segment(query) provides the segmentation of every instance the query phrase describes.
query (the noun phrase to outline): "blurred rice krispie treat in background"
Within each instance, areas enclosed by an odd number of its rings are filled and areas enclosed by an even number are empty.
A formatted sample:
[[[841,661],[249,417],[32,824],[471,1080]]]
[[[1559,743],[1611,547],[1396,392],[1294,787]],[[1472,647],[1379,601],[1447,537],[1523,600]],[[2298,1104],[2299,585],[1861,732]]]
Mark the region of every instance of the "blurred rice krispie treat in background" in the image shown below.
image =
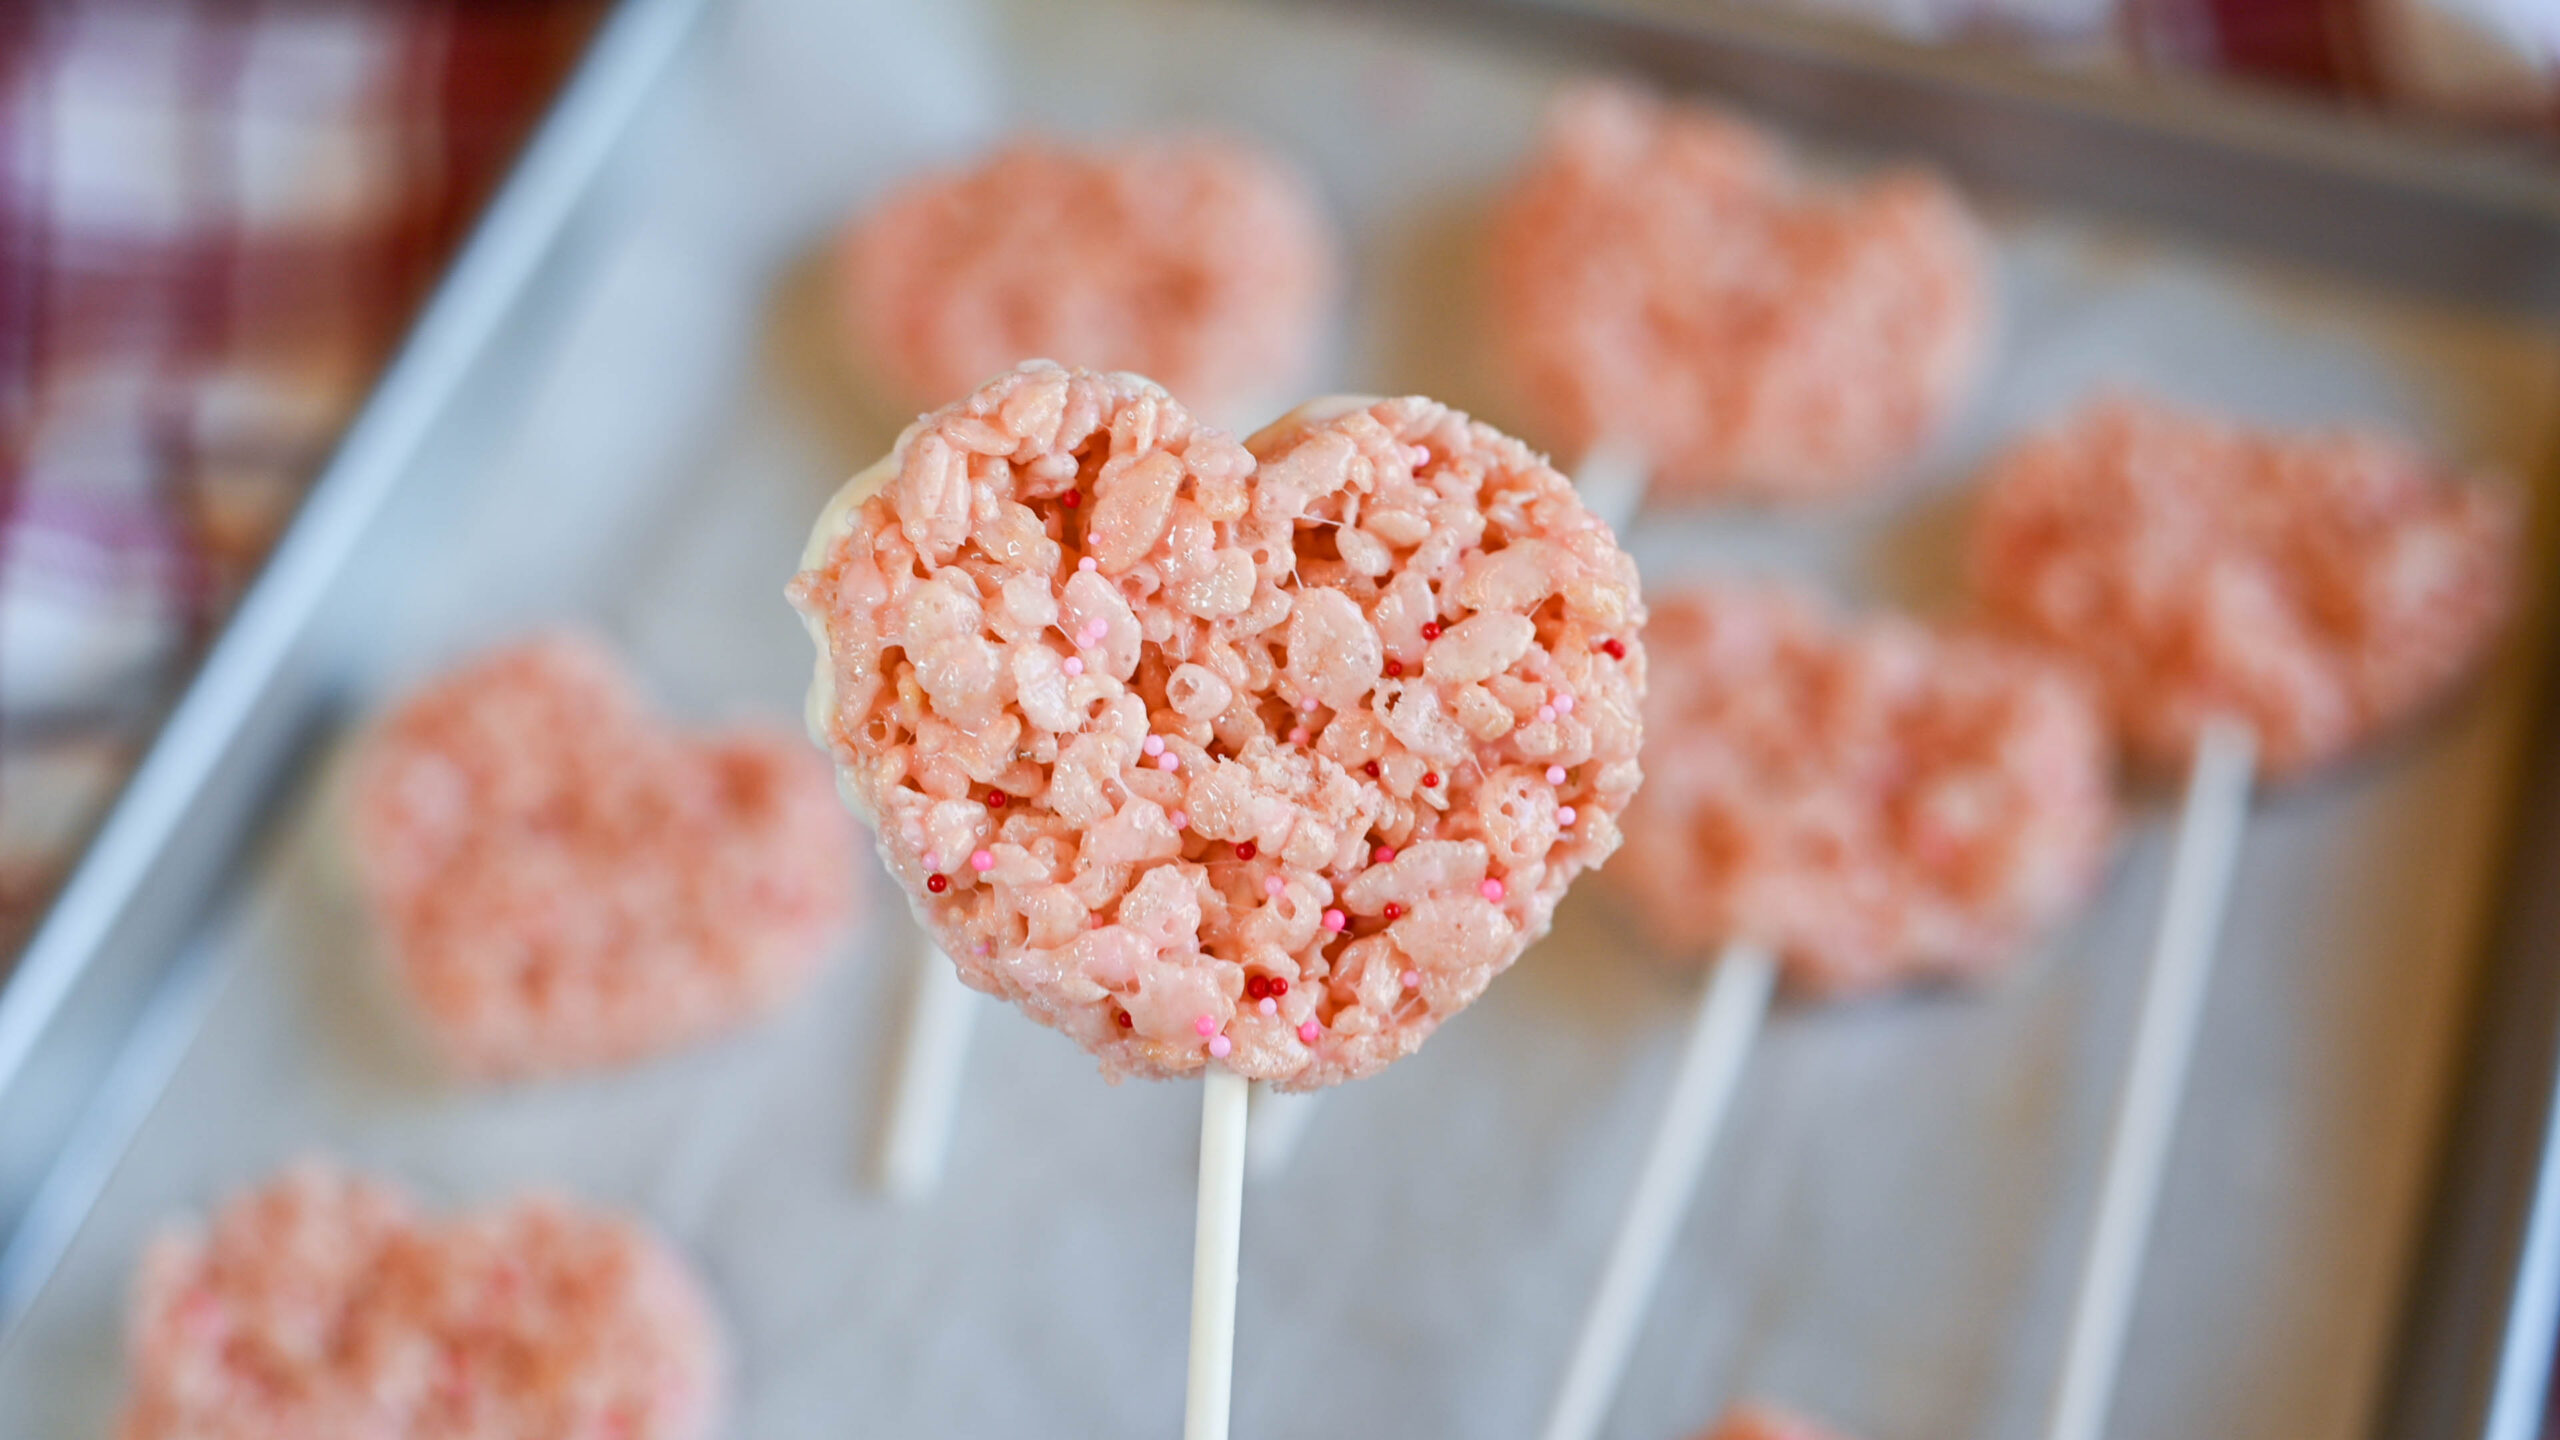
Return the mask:
[[[4,968],[197,656],[256,567],[603,7],[595,0],[390,0],[294,6],[157,5],[75,0],[0,17],[0,655],[0,970]]]

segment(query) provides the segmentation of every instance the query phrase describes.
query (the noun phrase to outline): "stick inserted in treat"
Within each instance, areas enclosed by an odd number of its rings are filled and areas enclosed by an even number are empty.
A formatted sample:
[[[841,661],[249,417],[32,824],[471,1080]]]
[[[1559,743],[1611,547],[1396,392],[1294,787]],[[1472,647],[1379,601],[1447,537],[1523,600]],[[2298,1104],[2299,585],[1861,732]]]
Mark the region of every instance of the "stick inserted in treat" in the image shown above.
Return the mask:
[[[948,1152],[970,1040],[982,1001],[960,979],[956,968],[929,940],[919,936],[906,1028],[880,1154],[880,1173],[884,1190],[897,1201],[913,1203],[928,1197],[939,1183]]]
[[[1205,1081],[1191,1434],[1225,1434],[1249,1078],[1310,1090],[1375,1073],[1413,1051],[1544,933],[1569,884],[1618,848],[1618,820],[1639,779],[1644,611],[1630,561],[1551,467],[1520,443],[1422,398],[1315,402],[1240,445],[1143,379],[1029,363],[915,423],[885,464],[887,483],[853,482],[821,519],[791,593],[821,648],[810,718],[913,909],[964,979],[1078,1041],[1113,1075]]]
[[[2067,1333],[2064,1361],[2046,1433],[2051,1440],[2095,1440],[2103,1432],[2166,1162],[2217,954],[2217,940],[2249,810],[2256,742],[2249,727],[2226,719],[2209,723],[2200,734],[2177,833],[2173,865],[2128,1069],[2110,1139],[2100,1198]]]
[[[1586,452],[1573,473],[1575,486],[1585,505],[1617,534],[1624,537],[1644,503],[1650,484],[1653,467],[1641,446],[1631,441],[1603,439]]]
[[[1204,1075],[1200,1162],[1195,1229],[1193,1293],[1184,1440],[1226,1440],[1229,1424],[1244,1174],[1249,1118],[1249,1087],[1244,1078],[1223,1067],[1211,1067]]]
[[[2105,399],[2013,447],[1991,466],[1974,528],[1972,570],[1984,611],[2003,630],[2072,655],[2102,691],[2132,755],[2154,770],[2189,774],[2173,869],[2047,1432],[2058,1440],[2091,1440],[2102,1433],[2211,972],[2216,935],[2254,785],[2291,779],[2331,762],[2440,700],[2475,669],[2513,605],[2520,517],[2511,488],[2492,477],[2462,474],[2385,432],[2343,428],[2285,434],[2133,397]]]
[[[2110,825],[2109,752],[2102,720],[2083,688],[2036,656],[1887,616],[1844,625],[1808,599],[1782,590],[1728,584],[1690,587],[1661,599],[1649,630],[1646,785],[1628,812],[1625,845],[1612,869],[1666,953],[1718,956],[1653,1142],[1544,1433],[1548,1440],[1584,1440],[1599,1430],[1779,975],[1808,996],[1836,996],[1995,972],[2075,905],[2094,877]]]
[[[1586,1316],[1562,1387],[1542,1433],[1546,1440],[1586,1440],[1600,1429],[1674,1239],[1768,1009],[1777,976],[1777,959],[1767,947],[1740,941],[1725,946],[1704,989],[1639,1180],[1621,1220],[1603,1275]]]

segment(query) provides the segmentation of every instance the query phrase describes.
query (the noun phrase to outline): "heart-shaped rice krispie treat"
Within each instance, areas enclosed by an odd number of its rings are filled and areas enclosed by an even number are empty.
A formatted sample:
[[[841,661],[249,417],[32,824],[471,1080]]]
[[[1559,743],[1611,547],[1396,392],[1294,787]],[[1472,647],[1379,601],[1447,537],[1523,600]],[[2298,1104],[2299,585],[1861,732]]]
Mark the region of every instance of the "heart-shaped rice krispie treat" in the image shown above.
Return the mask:
[[[2054,429],[2021,442],[1992,465],[1972,535],[1975,588],[1991,621],[2017,636],[2073,655],[2095,678],[2131,751],[2154,769],[2182,770],[2205,723],[2220,715],[2250,726],[2267,774],[2288,777],[2336,759],[2437,701],[2477,667],[2514,607],[2522,523],[2515,490],[2488,476],[2463,474],[2383,432],[2351,429],[2293,433],[2254,429],[2146,399],[2119,397],[2091,405]]]
[[[1496,352],[1545,439],[1581,454],[1605,440],[1640,450],[1659,493],[1705,499],[1822,500],[1866,491],[1901,475],[1962,399],[1985,353],[1992,299],[1985,243],[1955,190],[1929,171],[1901,170],[1856,185],[1821,186],[1804,179],[1770,136],[1706,107],[1670,104],[1619,86],[1588,86],[1556,103],[1536,151],[1495,208],[1488,255]]]
[[[564,634],[515,645],[482,657],[407,698],[366,740],[354,775],[353,819],[364,878],[402,989],[449,1063],[473,1077],[517,1077],[627,1062],[736,1027],[802,990],[850,921],[856,898],[856,830],[833,797],[828,772],[789,732],[757,726],[688,737],[651,714],[616,660],[598,643]]]
[[[854,357],[913,411],[942,401],[1031,356],[1148,374],[1219,417],[1300,381],[1313,363],[1337,286],[1333,235],[1310,186],[1279,158],[1232,138],[1196,135],[1146,138],[1110,147],[1081,147],[1032,138],[1018,139],[968,169],[922,175],[903,184],[847,228],[837,250],[841,303]]]
[[[1109,1075],[1177,1076],[1212,1062],[1301,1090],[1369,1074],[1408,1053],[1541,935],[1569,881],[1617,847],[1617,816],[1636,787],[1644,667],[1634,566],[1553,469],[1519,443],[1430,400],[1341,401],[1306,408],[1243,445],[1203,426],[1152,382],[1034,362],[923,418],[822,516],[792,593],[821,649],[810,718],[854,802],[874,818],[884,858],[968,983],[1017,1003],[1098,1055]]]
[[[723,1406],[724,1350],[716,1319],[682,1260],[642,1225],[542,1195],[443,1222],[421,1217],[392,1186],[307,1163],[232,1201],[205,1231],[174,1229],[155,1240],[138,1270],[129,1322],[130,1377],[119,1440],[707,1440]]]
[[[1628,845],[1612,877],[1629,888],[1662,943],[1705,957],[1727,941],[1750,940],[1775,950],[1791,988],[1816,996],[1868,991],[1914,980],[1973,976],[2000,966],[2081,900],[2099,872],[2112,822],[2113,752],[2101,709],[2071,673],[2031,650],[1888,618],[1841,624],[1799,595],[1771,587],[1728,584],[1684,588],[1657,605],[1647,634],[1655,667],[1647,703],[1646,787],[1625,818]]]

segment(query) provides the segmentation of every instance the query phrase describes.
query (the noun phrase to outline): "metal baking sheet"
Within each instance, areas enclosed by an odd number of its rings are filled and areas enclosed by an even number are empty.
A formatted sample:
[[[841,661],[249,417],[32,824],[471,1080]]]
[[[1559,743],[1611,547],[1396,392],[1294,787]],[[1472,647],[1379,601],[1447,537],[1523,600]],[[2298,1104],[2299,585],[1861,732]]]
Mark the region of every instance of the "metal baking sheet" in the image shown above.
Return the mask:
[[[1346,388],[1430,391],[1500,420],[1468,288],[1480,203],[1585,55],[1428,18],[1193,0],[944,4],[747,0],[715,10],[662,80],[641,71],[683,7],[638,5],[607,40],[633,92],[625,125],[587,92],[598,148],[483,336],[383,469],[380,510],[360,517],[270,658],[264,823],[170,858],[218,892],[211,913],[164,921],[175,974],[119,1056],[86,1134],[31,1187],[9,1254],[32,1302],[0,1342],[0,1434],[102,1434],[119,1388],[118,1309],[133,1254],[152,1225],[315,1150],[382,1167],[443,1202],[549,1183],[648,1213],[698,1259],[736,1331],[740,1436],[1171,1434],[1179,1407],[1197,1099],[1189,1086],[1102,1085],[1081,1052],[1005,1011],[983,1023],[943,1196],[900,1212],[862,1184],[911,958],[900,925],[869,927],[808,1001],[754,1035],[616,1075],[500,1091],[440,1080],[376,987],[369,936],[344,882],[328,757],[379,698],[490,641],[560,618],[605,629],[680,713],[795,715],[806,644],[778,595],[815,506],[892,431],[833,361],[813,254],[838,216],[900,175],[1027,123],[1080,132],[1205,122],[1264,137],[1314,171],[1348,236],[1352,289],[1332,372]],[[2483,974],[2543,644],[2530,628],[2462,706],[2350,770],[2266,800],[2251,830],[2191,1103],[2181,1129],[2112,1435],[2365,1436],[2398,1399],[2401,1337]],[[2138,813],[2097,903],[2018,974],[1992,989],[1782,1015],[1756,1056],[1607,1431],[1626,1440],[1686,1436],[1730,1400],[1766,1394],[1882,1440],[2037,1433],[2165,864],[2157,802]],[[1697,969],[1649,952],[1587,885],[1542,947],[1415,1058],[1332,1099],[1290,1173],[1249,1193],[1237,1401],[1239,1435],[1531,1435],[1638,1157]],[[2021,183],[1981,192],[1999,239],[2004,342],[1997,370],[1909,503],[1814,523],[1649,517],[1636,545],[1650,582],[1729,567],[1805,574],[1852,598],[1946,609],[1966,473],[2001,438],[2104,384],[2138,384],[2280,422],[2379,417],[2547,487],[2560,453],[2560,352],[2541,321],[2275,255],[2075,205]]]

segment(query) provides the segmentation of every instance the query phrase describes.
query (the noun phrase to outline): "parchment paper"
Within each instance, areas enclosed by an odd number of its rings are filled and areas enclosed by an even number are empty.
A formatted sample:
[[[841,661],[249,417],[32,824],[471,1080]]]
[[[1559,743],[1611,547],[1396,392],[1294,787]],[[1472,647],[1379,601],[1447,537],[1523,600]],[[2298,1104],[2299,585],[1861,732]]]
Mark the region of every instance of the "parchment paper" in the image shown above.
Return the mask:
[[[1334,371],[1351,388],[1429,391],[1505,420],[1476,363],[1471,238],[1484,191],[1517,153],[1559,71],[1515,52],[1337,12],[1178,0],[1079,6],[749,0],[717,18],[586,217],[562,277],[435,447],[334,604],[352,713],[481,644],[555,617],[604,626],[680,712],[793,716],[808,657],[779,595],[810,517],[837,480],[887,442],[896,419],[842,386],[810,257],[837,216],[920,162],[963,154],[1020,121],[1081,132],[1202,121],[1260,136],[1308,165],[1344,224],[1353,286]],[[34,1310],[0,1351],[0,1433],[102,1436],[120,1383],[120,1292],[148,1228],[316,1150],[384,1169],[447,1204],[545,1183],[648,1214],[700,1263],[736,1333],[739,1437],[1174,1435],[1180,1408],[1196,1113],[1191,1086],[1104,1085],[1072,1045],[990,1005],[940,1200],[903,1214],[869,1193],[865,1174],[910,965],[906,925],[873,875],[880,914],[806,1003],[746,1036],[619,1075],[492,1092],[440,1081],[379,991],[318,760],[246,887],[203,936],[220,988],[164,1096]],[[1609,1435],[1674,1440],[1738,1397],[1767,1394],[1878,1440],[2026,1440],[2041,1417],[2165,866],[2157,807],[2138,815],[2101,897],[2047,952],[1986,994],[1929,996],[1779,1017],[1764,1039],[1628,1375]],[[2511,663],[2456,711],[2373,759],[2264,804],[2252,829],[2112,1435],[2345,1438],[2363,1433],[2399,1290],[2519,742],[2522,678]],[[1414,1059],[1333,1098],[1288,1174],[1248,1195],[1236,1425],[1239,1437],[1532,1435],[1646,1135],[1697,969],[1650,953],[1586,883],[1546,943]],[[1852,596],[1945,609],[1965,473],[1996,440],[2107,383],[2136,383],[2273,421],[2372,417],[2537,478],[2549,469],[2560,360],[2521,327],[2412,307],[1996,198],[2007,338],[1995,375],[1912,503],[1812,524],[1648,517],[1635,541],[1650,582],[1718,565],[1800,571]]]

